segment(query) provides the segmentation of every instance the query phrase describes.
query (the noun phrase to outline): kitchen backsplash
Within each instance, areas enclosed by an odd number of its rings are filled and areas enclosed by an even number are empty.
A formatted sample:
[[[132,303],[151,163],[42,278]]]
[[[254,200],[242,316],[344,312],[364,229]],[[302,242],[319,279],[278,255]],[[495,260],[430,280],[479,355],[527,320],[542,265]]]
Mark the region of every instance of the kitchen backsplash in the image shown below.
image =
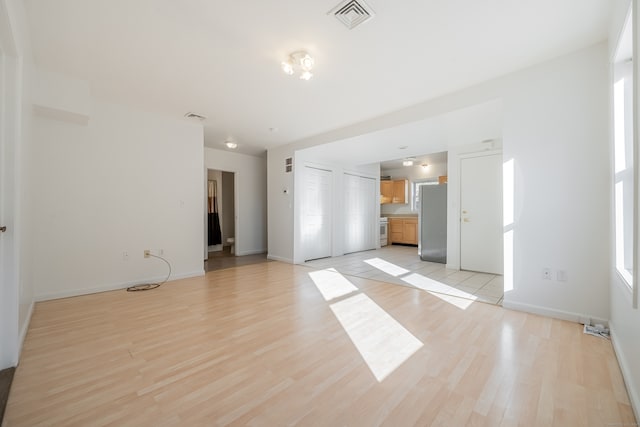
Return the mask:
[[[381,205],[381,215],[407,214],[411,214],[414,215],[418,212],[411,212],[411,208],[409,203],[405,204],[387,204]]]

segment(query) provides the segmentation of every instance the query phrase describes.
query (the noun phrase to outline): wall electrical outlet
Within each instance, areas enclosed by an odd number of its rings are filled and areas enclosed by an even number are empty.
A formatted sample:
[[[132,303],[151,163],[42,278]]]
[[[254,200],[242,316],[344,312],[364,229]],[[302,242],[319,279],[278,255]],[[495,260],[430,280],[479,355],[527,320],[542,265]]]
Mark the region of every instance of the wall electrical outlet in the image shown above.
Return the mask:
[[[552,276],[552,273],[550,268],[543,268],[542,271],[542,279],[547,280],[551,280]]]
[[[147,258],[150,256],[151,251],[149,250],[144,250],[144,257]]]

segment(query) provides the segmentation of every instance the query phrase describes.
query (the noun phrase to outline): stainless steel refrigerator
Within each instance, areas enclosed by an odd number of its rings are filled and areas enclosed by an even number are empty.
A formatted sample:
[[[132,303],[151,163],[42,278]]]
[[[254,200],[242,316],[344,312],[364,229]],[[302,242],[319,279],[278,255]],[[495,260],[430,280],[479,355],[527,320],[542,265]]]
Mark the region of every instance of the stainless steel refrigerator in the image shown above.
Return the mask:
[[[441,263],[446,263],[447,245],[447,184],[442,184],[438,185],[419,185],[419,255],[422,260]]]

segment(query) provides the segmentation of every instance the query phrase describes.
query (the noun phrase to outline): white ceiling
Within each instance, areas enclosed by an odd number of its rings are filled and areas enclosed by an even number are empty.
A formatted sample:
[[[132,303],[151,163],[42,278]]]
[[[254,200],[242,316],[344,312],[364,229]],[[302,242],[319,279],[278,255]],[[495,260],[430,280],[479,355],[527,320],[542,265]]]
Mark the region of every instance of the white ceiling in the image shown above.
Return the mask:
[[[420,120],[316,146],[301,150],[306,159],[321,163],[338,164],[348,167],[371,164],[382,162],[381,167],[385,169],[390,168],[386,161],[412,157],[421,158],[425,155],[447,151],[452,148],[478,144],[488,140],[500,140],[502,136],[502,125],[503,121],[501,100],[493,100]]]
[[[439,164],[447,164],[448,154],[447,152],[440,152],[426,155],[416,156],[412,158],[416,159],[414,161],[413,168],[424,164],[430,165]],[[389,160],[380,162],[381,175],[385,175],[385,171],[404,168],[403,163],[404,157],[399,159]]]
[[[180,117],[189,110],[205,116],[205,145],[221,149],[226,138],[234,138],[241,152],[256,154],[270,148],[379,116],[602,41],[606,39],[612,2],[608,0],[465,0],[401,0],[395,1],[367,0],[376,13],[376,18],[350,31],[327,13],[338,1],[251,0],[239,1],[189,0],[25,0],[30,24],[36,66],[87,80],[94,95],[119,103]],[[307,82],[283,74],[279,65],[288,53],[305,48],[316,58],[315,77]]]

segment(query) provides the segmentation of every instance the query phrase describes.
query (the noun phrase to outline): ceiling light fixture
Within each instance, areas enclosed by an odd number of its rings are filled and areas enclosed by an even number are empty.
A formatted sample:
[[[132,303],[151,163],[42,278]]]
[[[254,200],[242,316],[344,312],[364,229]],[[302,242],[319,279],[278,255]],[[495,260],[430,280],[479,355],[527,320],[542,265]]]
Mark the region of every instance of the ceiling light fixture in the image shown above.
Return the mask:
[[[402,165],[406,167],[413,166],[414,162],[416,159],[412,157],[410,157],[403,160]]]
[[[425,163],[423,164],[421,164],[422,169],[425,170],[429,167],[429,165]]]
[[[309,80],[314,76],[311,72],[314,65],[314,59],[304,49],[299,51],[296,51],[290,54],[287,60],[283,61],[281,65],[284,72],[289,75],[294,75],[297,71],[300,75],[300,79],[305,80]]]
[[[225,144],[229,149],[236,149],[238,144],[232,141],[226,141]]]

